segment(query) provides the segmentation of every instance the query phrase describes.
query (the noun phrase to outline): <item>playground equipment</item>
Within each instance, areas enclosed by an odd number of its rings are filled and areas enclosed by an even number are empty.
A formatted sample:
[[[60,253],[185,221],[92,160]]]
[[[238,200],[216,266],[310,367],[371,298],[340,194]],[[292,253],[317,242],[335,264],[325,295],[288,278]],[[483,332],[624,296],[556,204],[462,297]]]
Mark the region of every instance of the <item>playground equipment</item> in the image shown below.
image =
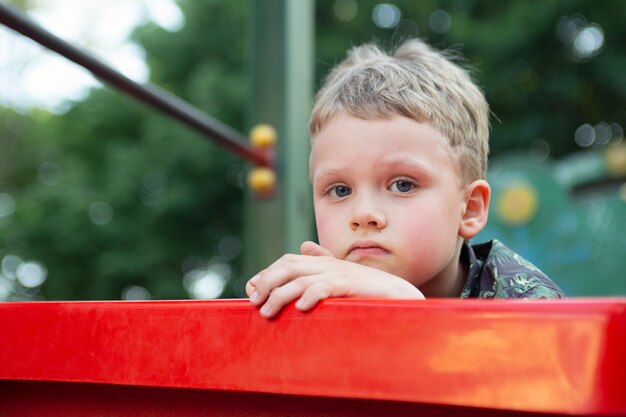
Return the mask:
[[[476,242],[498,238],[537,265],[561,286],[568,296],[626,295],[626,281],[623,273],[626,263],[623,253],[626,240],[626,144],[620,143],[575,154],[559,161],[547,160],[533,162],[525,152],[503,156],[493,160],[488,176],[493,191],[489,222],[484,230],[476,238]]]
[[[270,196],[275,189],[276,185],[276,175],[273,169],[265,167],[256,167],[248,174],[248,186],[259,196]],[[261,124],[254,126],[250,133],[250,137],[253,147],[262,150],[273,152],[277,141],[277,132],[273,127],[267,124]]]
[[[415,300],[378,300],[337,299],[325,301],[310,313],[303,313],[290,306],[274,320],[266,320],[245,300],[138,302],[0,303],[0,346],[0,416],[35,416],[249,416],[305,416],[436,415],[473,416],[585,415],[592,416],[626,415],[626,299],[612,299],[547,301]]]
[[[208,115],[190,104],[163,89],[153,85],[141,85],[130,79],[99,60],[75,47],[47,31],[20,12],[0,2],[0,23],[30,38],[51,50],[56,52],[90,71],[97,77],[109,85],[117,89],[185,124],[241,158],[262,166],[273,167],[273,161],[268,154],[247,144],[244,137],[233,129]]]
[[[245,244],[259,249],[253,253],[249,251],[244,252],[244,274],[251,274],[286,252],[297,250],[301,242],[313,238],[313,219],[311,199],[307,177],[308,145],[307,123],[313,84],[313,24],[314,8],[312,0],[292,1],[272,0],[259,4],[254,0],[250,0],[251,53],[253,88],[250,106],[249,125],[271,124],[282,140],[275,146],[248,144],[245,136],[207,115],[197,108],[156,86],[138,84],[91,56],[53,35],[18,10],[5,4],[0,4],[0,22],[89,70],[105,83],[181,122],[254,165],[250,173],[250,188],[253,192],[246,200],[245,231]],[[274,236],[270,243],[266,236]]]

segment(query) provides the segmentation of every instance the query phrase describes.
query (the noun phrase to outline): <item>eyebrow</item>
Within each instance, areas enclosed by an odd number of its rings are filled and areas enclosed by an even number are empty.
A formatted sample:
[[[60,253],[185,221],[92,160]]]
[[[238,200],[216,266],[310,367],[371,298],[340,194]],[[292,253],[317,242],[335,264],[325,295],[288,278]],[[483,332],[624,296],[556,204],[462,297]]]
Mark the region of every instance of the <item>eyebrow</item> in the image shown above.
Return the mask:
[[[383,158],[376,162],[376,167],[389,167],[410,169],[422,176],[431,176],[435,174],[432,166],[430,167],[418,159],[413,157],[402,155],[404,156],[396,156],[389,158]],[[322,180],[327,177],[334,177],[339,176],[343,173],[344,169],[340,168],[331,168],[333,167],[323,169],[309,178],[313,184],[317,181]]]
[[[326,168],[328,169],[324,169],[319,172],[314,176],[310,176],[311,183],[315,183],[315,181],[319,181],[319,180],[329,176],[334,177],[332,176],[337,176],[341,174],[343,170],[342,169]]]
[[[387,167],[387,166],[403,168],[404,167],[409,168],[423,174],[428,175],[432,175],[434,166],[433,165],[429,165],[418,159],[407,155],[404,155],[399,157],[395,156],[390,158],[383,158],[376,164],[379,166]]]

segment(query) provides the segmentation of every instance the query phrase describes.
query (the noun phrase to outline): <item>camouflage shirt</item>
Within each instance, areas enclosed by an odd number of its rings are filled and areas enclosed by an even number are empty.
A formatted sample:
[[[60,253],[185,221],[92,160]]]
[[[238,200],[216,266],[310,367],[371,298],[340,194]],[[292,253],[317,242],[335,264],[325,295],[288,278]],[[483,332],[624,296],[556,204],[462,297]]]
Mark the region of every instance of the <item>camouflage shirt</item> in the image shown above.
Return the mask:
[[[468,277],[461,294],[461,298],[502,298],[515,299],[524,298],[535,299],[542,298],[549,299],[566,297],[561,289],[534,265],[517,254],[496,239],[482,244],[474,245],[465,244],[461,253],[461,261],[469,266]]]

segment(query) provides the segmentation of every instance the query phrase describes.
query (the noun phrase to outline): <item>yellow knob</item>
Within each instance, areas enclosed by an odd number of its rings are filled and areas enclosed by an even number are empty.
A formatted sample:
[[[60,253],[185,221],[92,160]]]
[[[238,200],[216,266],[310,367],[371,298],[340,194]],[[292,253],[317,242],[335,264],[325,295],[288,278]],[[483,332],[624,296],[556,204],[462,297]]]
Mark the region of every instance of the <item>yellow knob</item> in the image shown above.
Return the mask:
[[[531,222],[537,213],[539,204],[538,194],[534,187],[527,183],[518,183],[509,186],[502,192],[497,202],[496,209],[500,219],[506,226],[515,227],[525,225]]]
[[[253,146],[260,148],[270,148],[274,146],[277,140],[277,133],[275,129],[270,125],[266,124],[258,124],[251,130],[250,134],[250,138]]]
[[[620,177],[626,175],[626,146],[622,145],[618,145],[609,147],[606,152],[605,157],[606,168],[609,174],[614,177]]]
[[[249,173],[248,178],[248,184],[251,189],[256,193],[260,195],[267,195],[271,193],[274,189],[276,184],[276,177],[275,172],[271,169],[264,167],[253,168]]]

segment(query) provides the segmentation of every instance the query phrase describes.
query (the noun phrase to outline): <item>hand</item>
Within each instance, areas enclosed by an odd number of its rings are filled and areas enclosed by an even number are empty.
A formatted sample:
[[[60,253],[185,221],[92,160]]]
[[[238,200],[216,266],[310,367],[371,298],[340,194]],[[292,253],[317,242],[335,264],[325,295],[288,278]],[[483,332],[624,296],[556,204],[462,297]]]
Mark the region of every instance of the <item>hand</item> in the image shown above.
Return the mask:
[[[358,297],[381,298],[424,299],[422,293],[414,286],[402,278],[377,269],[337,259],[327,250],[315,243],[309,241],[301,244],[301,255],[289,254],[283,256],[267,268],[248,281],[246,291],[253,305],[261,307],[261,315],[267,318],[274,316],[287,304],[298,298],[296,309],[307,312],[320,301],[330,297]]]

